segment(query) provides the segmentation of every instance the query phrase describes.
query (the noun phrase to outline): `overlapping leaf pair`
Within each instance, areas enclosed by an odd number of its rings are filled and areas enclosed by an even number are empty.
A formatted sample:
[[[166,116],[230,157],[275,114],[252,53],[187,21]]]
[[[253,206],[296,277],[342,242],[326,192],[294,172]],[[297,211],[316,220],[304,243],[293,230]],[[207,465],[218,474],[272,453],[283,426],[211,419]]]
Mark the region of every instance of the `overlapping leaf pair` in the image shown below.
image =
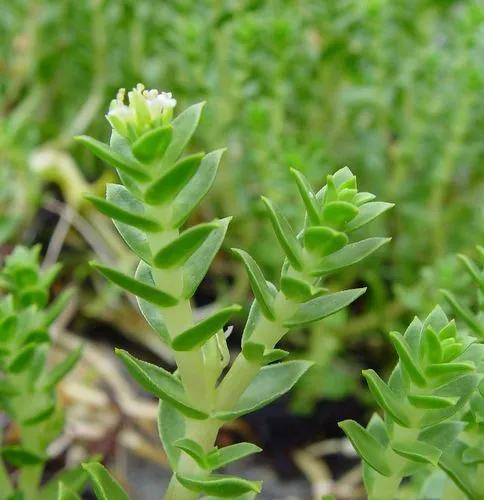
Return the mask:
[[[49,327],[62,311],[71,295],[69,291],[63,293],[48,307],[49,288],[59,269],[57,265],[44,272],[40,271],[38,261],[40,248],[17,247],[12,254],[7,257],[4,269],[0,273],[0,287],[7,292],[0,300],[0,407],[19,428],[20,444],[2,446],[1,455],[4,461],[19,469],[18,483],[14,485],[5,473],[4,463],[0,459],[0,497],[33,499],[40,498],[47,500],[56,498],[58,482],[67,476],[63,473],[39,489],[39,484],[47,457],[46,448],[63,428],[63,412],[56,399],[55,388],[59,381],[75,366],[81,352],[79,347],[57,365],[49,369],[46,363],[50,344]],[[70,479],[77,482],[76,490],[81,490],[88,477],[81,468],[68,471]]]
[[[146,111],[150,105],[148,95],[134,89],[130,96],[128,121],[115,123],[109,146],[87,137],[79,138],[94,154],[117,169],[122,184],[107,186],[107,199],[88,197],[100,211],[111,217],[125,241],[141,260],[133,277],[113,268],[94,263],[95,267],[109,280],[137,296],[140,309],[148,322],[174,351],[178,369],[175,374],[136,358],[121,349],[117,353],[133,377],[148,391],[161,399],[159,423],[160,435],[171,465],[175,473],[165,498],[174,499],[196,498],[200,493],[212,497],[251,498],[260,491],[260,483],[234,477],[215,475],[212,471],[259,449],[245,442],[220,450],[214,447],[214,439],[222,423],[262,407],[288,391],[307,370],[312,363],[297,360],[275,363],[289,353],[275,347],[277,343],[290,328],[319,320],[347,306],[365,291],[360,289],[330,293],[321,286],[325,276],[366,257],[386,242],[384,237],[349,243],[349,234],[390,208],[391,204],[372,202],[374,195],[357,192],[356,179],[347,167],[328,178],[328,185],[315,195],[302,175],[294,170],[292,174],[308,214],[305,230],[296,235],[283,215],[274,208],[269,200],[263,199],[277,238],[287,258],[281,276],[281,291],[265,279],[257,263],[244,250],[233,250],[245,265],[255,298],[243,336],[242,352],[226,375],[220,379],[229,359],[224,326],[241,308],[237,305],[227,306],[195,324],[189,302],[223,241],[230,219],[223,219],[181,230],[182,226],[213,183],[223,150],[179,158],[199,122],[203,104],[193,105],[171,121],[162,113],[154,120]],[[92,474],[99,488],[103,488],[108,473],[98,466]],[[126,109],[116,117],[123,119]]]
[[[399,357],[398,363],[387,384],[372,370],[365,370],[363,374],[378,404],[384,411],[384,420],[375,414],[366,429],[353,421],[343,421],[340,425],[365,463],[365,484],[370,498],[394,498],[403,477],[421,474],[423,468],[434,469],[438,467],[446,472],[449,478],[471,499],[482,498],[484,487],[478,471],[484,461],[482,451],[483,435],[482,430],[484,401],[483,394],[484,358],[484,345],[476,339],[474,326],[479,322],[477,317],[468,323],[468,314],[461,316],[472,329],[468,332],[464,329],[458,333],[455,321],[449,321],[440,307],[436,307],[423,323],[416,318],[410,325],[404,335],[394,332],[389,336]],[[465,260],[463,260],[478,284],[482,287],[482,272]],[[426,473],[427,477],[431,477],[431,470]]]

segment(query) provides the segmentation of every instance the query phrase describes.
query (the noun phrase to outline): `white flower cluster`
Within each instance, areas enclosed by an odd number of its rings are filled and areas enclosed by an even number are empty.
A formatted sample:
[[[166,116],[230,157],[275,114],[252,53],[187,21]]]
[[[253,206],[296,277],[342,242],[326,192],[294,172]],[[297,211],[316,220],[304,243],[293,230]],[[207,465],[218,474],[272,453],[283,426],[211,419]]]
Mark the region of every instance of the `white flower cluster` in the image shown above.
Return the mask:
[[[128,92],[128,104],[125,103],[126,90],[123,88],[119,89],[115,99],[112,99],[107,117],[114,129],[123,136],[133,139],[148,128],[159,125],[171,118],[173,108],[176,106],[176,99],[174,99],[171,92],[160,92],[156,89],[146,90],[143,84],[139,83],[132,91]]]

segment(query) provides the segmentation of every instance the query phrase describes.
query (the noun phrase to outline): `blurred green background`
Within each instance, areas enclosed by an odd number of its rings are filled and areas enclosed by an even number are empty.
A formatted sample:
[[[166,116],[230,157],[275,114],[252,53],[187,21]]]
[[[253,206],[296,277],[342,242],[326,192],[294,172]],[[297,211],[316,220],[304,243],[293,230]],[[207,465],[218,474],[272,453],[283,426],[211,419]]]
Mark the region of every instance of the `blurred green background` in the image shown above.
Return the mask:
[[[80,310],[72,328],[88,335],[99,320],[117,333],[108,341],[118,345],[123,334],[159,355],[153,338],[136,331],[135,309],[126,310],[119,293],[93,278],[85,262],[95,253],[128,266],[131,258],[107,220],[91,211],[82,200],[82,192],[100,191],[113,174],[75,144],[72,137],[83,132],[106,141],[109,127],[103,115],[119,87],[132,88],[137,82],[175,94],[178,110],[202,99],[208,103],[192,148],[207,150],[229,146],[216,185],[195,217],[200,220],[235,215],[226,245],[248,249],[264,267],[268,276],[274,277],[282,261],[258,198],[263,193],[275,201],[292,221],[298,221],[302,211],[287,169],[292,166],[304,172],[316,188],[323,184],[328,174],[347,164],[357,176],[360,189],[374,192],[378,199],[398,204],[369,234],[388,234],[394,240],[363,266],[352,268],[337,277],[341,287],[366,284],[370,290],[356,308],[309,330],[292,334],[288,340],[296,352],[318,363],[297,388],[290,404],[293,412],[310,414],[318,401],[351,397],[367,402],[359,374],[362,365],[385,367],[392,361],[384,337],[390,329],[400,329],[415,313],[427,314],[435,302],[441,301],[440,288],[456,291],[464,304],[473,301],[472,289],[453,256],[458,251],[473,257],[475,244],[483,242],[484,158],[484,4],[478,0],[267,0],[190,0],[154,1],[0,0],[0,240],[4,254],[15,243],[43,242],[46,259],[64,261],[63,281],[77,283],[81,291]],[[224,250],[197,296],[199,306],[236,299],[248,304],[250,294],[244,273]]]

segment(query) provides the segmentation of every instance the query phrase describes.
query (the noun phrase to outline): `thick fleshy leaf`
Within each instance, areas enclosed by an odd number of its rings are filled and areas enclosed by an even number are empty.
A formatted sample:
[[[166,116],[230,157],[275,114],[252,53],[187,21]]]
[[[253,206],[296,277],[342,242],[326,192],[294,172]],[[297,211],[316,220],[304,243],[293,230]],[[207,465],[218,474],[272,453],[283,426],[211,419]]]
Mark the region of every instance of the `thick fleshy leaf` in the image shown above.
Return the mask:
[[[292,168],[290,172],[293,177],[294,178],[301,197],[305,206],[307,214],[311,224],[316,225],[320,225],[320,219],[318,203],[315,195],[309,183],[302,173],[297,170]]]
[[[360,207],[358,214],[345,226],[345,231],[350,232],[360,228],[373,220],[380,215],[394,206],[394,203],[378,202],[372,202],[364,204]]]
[[[238,460],[262,451],[262,449],[251,443],[239,443],[211,451],[207,457],[209,466],[213,470],[223,467]]]
[[[444,296],[446,300],[452,308],[455,315],[467,324],[479,337],[479,338],[484,339],[484,328],[470,310],[460,304],[456,299],[452,293],[446,290],[441,290],[441,292]]]
[[[188,329],[178,335],[172,342],[172,348],[176,351],[189,351],[205,343],[219,331],[220,331],[230,318],[232,316],[242,310],[242,307],[238,305],[232,305],[222,309]]]
[[[454,440],[442,454],[439,460],[439,466],[470,499],[478,499],[482,497],[475,482],[476,476],[475,469],[465,464],[462,459],[462,455],[466,446],[457,440]]]
[[[10,464],[16,467],[20,467],[34,465],[38,465],[44,463],[47,459],[47,457],[36,452],[32,451],[20,446],[15,445],[11,446],[6,446],[1,449],[1,455],[4,460]]]
[[[209,153],[203,158],[196,173],[186,185],[185,185],[171,205],[172,213],[171,224],[175,227],[180,227],[186,220],[192,212],[199,204],[210,189],[216,177],[220,162],[225,149],[220,149]]]
[[[65,289],[61,292],[49,306],[49,307],[45,309],[41,323],[44,328],[49,327],[59,316],[63,312],[74,295],[75,289],[73,287]]]
[[[465,423],[460,421],[445,421],[438,424],[427,427],[421,431],[418,437],[419,441],[426,442],[442,450],[446,448],[455,440],[465,427]]]
[[[88,480],[88,475],[82,466],[72,468],[63,470],[57,474],[43,486],[41,488],[39,492],[39,499],[44,500],[56,500],[60,482],[69,486],[70,490],[77,493],[81,492]]]
[[[183,415],[172,405],[166,401],[160,400],[159,404],[158,419],[158,430],[161,441],[169,462],[172,469],[176,470],[177,464],[180,454],[180,449],[176,447],[175,443],[185,435],[185,421]]]
[[[484,449],[477,447],[467,448],[463,453],[462,457],[464,464],[480,464],[484,463]]]
[[[88,194],[83,197],[93,204],[96,209],[105,215],[117,221],[129,226],[132,226],[140,230],[147,232],[158,232],[162,230],[162,226],[158,222],[151,218],[140,214],[128,211],[121,207],[100,197]]]
[[[259,305],[261,312],[270,320],[275,320],[274,306],[273,308],[274,297],[259,267],[253,258],[245,251],[238,249],[232,249],[233,252],[241,259],[245,266],[254,295]]]
[[[358,209],[354,204],[343,201],[333,201],[324,205],[322,213],[323,219],[326,222],[336,227],[342,227],[340,226],[347,223],[352,219],[358,214]]]
[[[89,475],[91,480],[98,500],[130,500],[128,495],[117,481],[113,477],[105,467],[99,463],[90,463],[82,465]]]
[[[172,125],[165,125],[160,127],[150,130],[137,139],[132,146],[132,151],[135,157],[141,162],[146,163],[150,163],[156,159],[161,158],[165,152],[172,138]]]
[[[397,332],[391,332],[389,335],[391,341],[399,357],[400,363],[415,384],[420,387],[425,386],[426,380],[416,360],[414,359],[409,347],[402,335]]]
[[[37,343],[30,343],[21,348],[13,357],[10,361],[7,366],[7,370],[8,372],[17,374],[25,370],[30,364],[35,355],[37,347]]]
[[[81,500],[81,497],[75,492],[69,488],[63,483],[60,483],[59,486],[57,500]]]
[[[302,250],[298,241],[293,231],[288,222],[283,215],[277,212],[268,198],[262,197],[263,202],[269,215],[274,232],[284,252],[293,268],[299,271],[303,269]]]
[[[322,264],[310,274],[317,276],[331,272],[354,264],[369,256],[383,245],[389,242],[391,238],[385,238],[375,237],[359,241],[359,242],[348,244],[340,250],[324,258]]]
[[[447,363],[438,363],[430,365],[426,368],[426,374],[432,377],[452,378],[466,373],[470,373],[475,371],[475,365],[470,362],[451,362]]]
[[[424,360],[428,360],[432,362],[437,363],[441,361],[443,352],[442,351],[441,343],[438,336],[433,329],[433,328],[429,326],[423,331],[422,338],[420,345],[420,357]]]
[[[183,287],[182,296],[188,300],[192,297],[209,268],[215,256],[219,250],[223,242],[231,217],[218,220],[218,227],[213,231],[209,235],[202,244],[183,265]]]
[[[436,466],[442,452],[437,448],[427,443],[419,441],[407,442],[396,442],[392,441],[391,444],[392,449],[398,454],[409,460],[424,463],[428,463],[434,466]]]
[[[177,448],[181,450],[190,456],[201,468],[206,469],[210,469],[206,454],[203,449],[199,444],[192,440],[187,438],[183,438],[176,441],[174,444]]]
[[[432,395],[411,395],[411,394],[407,396],[411,404],[417,408],[428,409],[438,409],[447,408],[453,406],[457,402],[459,398],[455,397],[448,397]]]
[[[318,321],[336,312],[349,305],[366,291],[366,288],[360,288],[347,290],[330,294],[322,295],[300,305],[294,315],[289,319],[284,322],[284,326],[289,328]]]
[[[484,272],[480,271],[474,263],[474,262],[469,259],[466,255],[459,254],[458,256],[459,260],[463,263],[467,271],[472,278],[476,285],[478,286],[482,293],[484,293]]]
[[[281,290],[287,298],[293,301],[298,303],[306,301],[310,299],[313,293],[311,285],[304,281],[288,276],[283,276],[281,279]]]
[[[262,362],[264,356],[265,346],[260,343],[253,342],[249,340],[244,343],[242,347],[242,353],[247,360],[254,362]]]
[[[243,494],[247,492],[252,491],[259,493],[261,490],[261,482],[257,481],[250,481],[240,478],[229,476],[212,475],[204,479],[176,474],[177,480],[186,488],[192,491],[221,498],[232,498]]]
[[[343,248],[348,242],[348,238],[346,234],[335,230],[326,226],[314,226],[305,230],[304,235],[304,246],[309,252],[320,258],[322,258]]]
[[[63,379],[75,366],[82,354],[83,345],[75,349],[61,362],[56,365],[45,377],[40,379],[38,385],[38,390],[43,391],[49,390],[55,387],[59,381]]]
[[[116,152],[107,145],[93,138],[86,136],[79,136],[75,139],[87,147],[95,156],[132,177],[132,178],[142,182],[148,181],[150,177],[141,164],[127,157]]]
[[[126,243],[140,258],[149,263],[151,260],[151,249],[146,234],[142,231],[130,225],[125,224],[117,220],[112,220],[115,226]],[[143,203],[136,199],[124,186],[116,184],[108,184],[106,190],[106,196],[107,200],[117,205],[130,212],[140,214],[144,213]]]
[[[192,136],[198,125],[205,102],[201,102],[191,106],[178,115],[171,123],[172,129],[172,138],[163,158],[163,165],[168,166],[177,160],[181,155],[185,147]]]
[[[91,265],[100,272],[108,279],[117,285],[140,298],[157,305],[164,307],[169,307],[177,304],[178,299],[156,288],[128,276],[114,269],[92,261]]]
[[[149,185],[145,192],[144,198],[147,203],[154,205],[166,204],[172,201],[195,174],[204,155],[202,152],[182,158],[174,166],[164,173],[156,180]]]
[[[211,233],[218,228],[218,223],[205,223],[190,228],[184,231],[180,236],[163,247],[154,255],[153,262],[156,267],[163,269],[181,266],[197,251]]]
[[[407,414],[407,409],[400,399],[383,381],[374,370],[363,370],[362,373],[367,381],[370,390],[380,406],[391,415],[392,418],[401,425],[405,427],[410,427],[410,420]]]
[[[160,337],[167,345],[171,345],[171,339],[160,308],[152,303],[137,297],[138,305],[142,314],[151,327],[158,333]],[[151,268],[146,263],[141,261],[138,266],[135,273],[135,278],[139,281],[151,287],[156,287],[152,275]]]
[[[388,461],[386,457],[386,450],[369,432],[356,422],[352,420],[346,420],[338,423],[339,427],[343,430],[351,442],[353,446],[361,458],[371,467],[384,476],[391,476],[391,470],[388,465]]]
[[[366,192],[360,192],[356,194],[354,200],[353,198],[353,203],[357,205],[357,206],[361,206],[366,203],[370,202],[376,198],[374,194]]]
[[[185,394],[182,383],[173,375],[162,368],[138,359],[121,349],[117,349],[116,353],[121,359],[133,378],[146,390],[159,398],[167,401],[178,409],[182,413],[190,418],[199,419],[204,419],[208,417],[207,413],[192,406],[188,401]]]
[[[307,361],[288,361],[280,363],[269,365],[262,368],[236,404],[231,410],[215,412],[214,417],[223,420],[231,420],[256,410],[270,403],[290,390],[299,379],[314,363]]]

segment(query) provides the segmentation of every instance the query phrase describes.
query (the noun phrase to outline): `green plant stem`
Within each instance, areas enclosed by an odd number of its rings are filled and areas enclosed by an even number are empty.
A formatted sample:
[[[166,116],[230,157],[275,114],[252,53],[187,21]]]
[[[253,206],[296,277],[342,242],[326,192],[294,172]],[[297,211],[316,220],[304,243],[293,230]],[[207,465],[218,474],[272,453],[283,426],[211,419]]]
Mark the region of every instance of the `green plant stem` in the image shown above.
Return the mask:
[[[42,477],[43,469],[43,465],[36,465],[34,466],[28,466],[22,467],[19,477],[18,483],[23,494],[25,500],[38,500],[38,488]]]
[[[388,462],[391,470],[395,470],[399,473],[388,477],[375,473],[374,481],[371,485],[371,490],[369,493],[369,500],[393,500],[398,497],[397,492],[403,477],[403,472],[409,461],[403,457],[393,452],[388,459]],[[393,441],[412,442],[416,440],[420,432],[420,429],[402,427],[394,422],[393,433],[390,439]]]

